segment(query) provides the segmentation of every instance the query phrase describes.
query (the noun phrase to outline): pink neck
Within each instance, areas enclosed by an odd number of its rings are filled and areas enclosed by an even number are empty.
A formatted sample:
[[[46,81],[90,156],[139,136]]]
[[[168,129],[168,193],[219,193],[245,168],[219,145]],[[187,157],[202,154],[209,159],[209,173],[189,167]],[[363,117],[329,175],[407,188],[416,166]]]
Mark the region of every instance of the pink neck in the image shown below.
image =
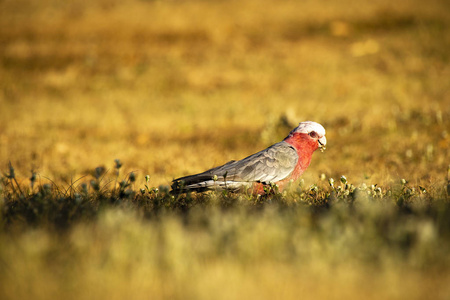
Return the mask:
[[[311,161],[312,155],[314,151],[318,149],[318,145],[317,141],[311,138],[308,134],[304,133],[295,133],[288,136],[284,141],[288,143],[294,147],[297,151],[299,158],[297,165],[294,170],[291,176],[294,181],[306,170],[309,165]]]

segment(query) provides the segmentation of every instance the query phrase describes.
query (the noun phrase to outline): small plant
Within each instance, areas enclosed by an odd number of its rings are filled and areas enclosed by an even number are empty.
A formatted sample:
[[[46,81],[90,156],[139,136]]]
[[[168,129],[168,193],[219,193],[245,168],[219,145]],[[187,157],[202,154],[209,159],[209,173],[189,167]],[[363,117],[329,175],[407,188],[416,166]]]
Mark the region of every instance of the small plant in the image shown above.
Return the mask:
[[[25,197],[24,196],[24,195],[19,184],[18,183],[15,175],[15,171],[10,161],[9,164],[9,173],[4,176],[8,179],[9,179],[11,187],[12,187],[14,193],[16,193],[16,188],[19,193],[21,198]]]
[[[146,183],[144,185],[145,189],[140,189],[142,195],[145,195],[145,193],[149,193],[147,194],[154,196],[152,195],[157,195],[159,191],[159,189],[155,187],[150,187],[149,184],[150,179],[150,175],[146,175],[144,178]]]
[[[115,164],[115,167],[117,174],[118,177],[120,169],[122,166],[122,164],[120,160],[118,159],[116,159],[114,160]]]
[[[33,190],[36,179],[36,174],[33,170],[30,179],[29,177],[31,190]]]
[[[354,194],[356,187],[352,184],[348,183],[347,177],[343,175],[340,178],[340,184],[336,186],[335,185],[335,181],[333,178],[329,178],[328,182],[331,189],[330,197],[331,199],[335,199],[341,201],[353,201],[353,192]]]

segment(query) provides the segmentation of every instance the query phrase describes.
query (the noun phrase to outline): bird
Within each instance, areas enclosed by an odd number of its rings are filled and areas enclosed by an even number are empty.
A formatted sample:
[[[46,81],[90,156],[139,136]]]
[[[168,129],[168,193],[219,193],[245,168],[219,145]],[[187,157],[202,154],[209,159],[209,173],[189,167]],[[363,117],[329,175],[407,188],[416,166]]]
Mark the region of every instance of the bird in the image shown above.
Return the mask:
[[[325,129],[321,124],[311,121],[304,121],[291,131],[283,141],[276,143],[265,149],[240,160],[233,160],[221,165],[197,174],[181,177],[173,180],[171,187],[173,193],[197,192],[203,192],[209,190],[227,190],[233,192],[245,190],[249,191],[253,194],[263,195],[268,191],[267,187],[277,186],[279,191],[283,190],[289,182],[297,180],[310,165],[312,154],[318,149],[325,150],[327,141],[325,135]]]

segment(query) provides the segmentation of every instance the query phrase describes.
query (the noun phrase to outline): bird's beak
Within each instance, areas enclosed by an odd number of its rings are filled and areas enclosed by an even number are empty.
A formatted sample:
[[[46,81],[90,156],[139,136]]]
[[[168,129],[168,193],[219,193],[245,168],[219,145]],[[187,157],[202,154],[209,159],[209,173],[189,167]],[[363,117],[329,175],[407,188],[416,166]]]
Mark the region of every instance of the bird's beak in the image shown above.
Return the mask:
[[[324,136],[322,137],[318,140],[319,146],[320,151],[323,152],[326,148],[326,137]]]

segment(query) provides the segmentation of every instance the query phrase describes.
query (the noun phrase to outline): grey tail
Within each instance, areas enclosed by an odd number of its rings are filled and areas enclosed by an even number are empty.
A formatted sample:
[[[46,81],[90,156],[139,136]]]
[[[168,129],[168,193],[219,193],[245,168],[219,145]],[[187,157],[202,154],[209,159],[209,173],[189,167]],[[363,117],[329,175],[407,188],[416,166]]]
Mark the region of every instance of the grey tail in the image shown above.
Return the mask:
[[[172,192],[177,193],[184,193],[189,191],[202,192],[207,190],[211,188],[209,182],[213,180],[213,175],[208,171],[203,173],[192,175],[187,176],[175,179],[172,182],[171,189],[172,187]]]
[[[182,193],[190,191],[202,192],[207,190],[216,189],[223,189],[234,190],[240,183],[234,182],[235,176],[229,174],[229,170],[234,170],[229,168],[237,161],[232,160],[234,161],[230,161],[224,165],[213,168],[201,173],[178,178],[173,180],[171,187],[173,193]]]

